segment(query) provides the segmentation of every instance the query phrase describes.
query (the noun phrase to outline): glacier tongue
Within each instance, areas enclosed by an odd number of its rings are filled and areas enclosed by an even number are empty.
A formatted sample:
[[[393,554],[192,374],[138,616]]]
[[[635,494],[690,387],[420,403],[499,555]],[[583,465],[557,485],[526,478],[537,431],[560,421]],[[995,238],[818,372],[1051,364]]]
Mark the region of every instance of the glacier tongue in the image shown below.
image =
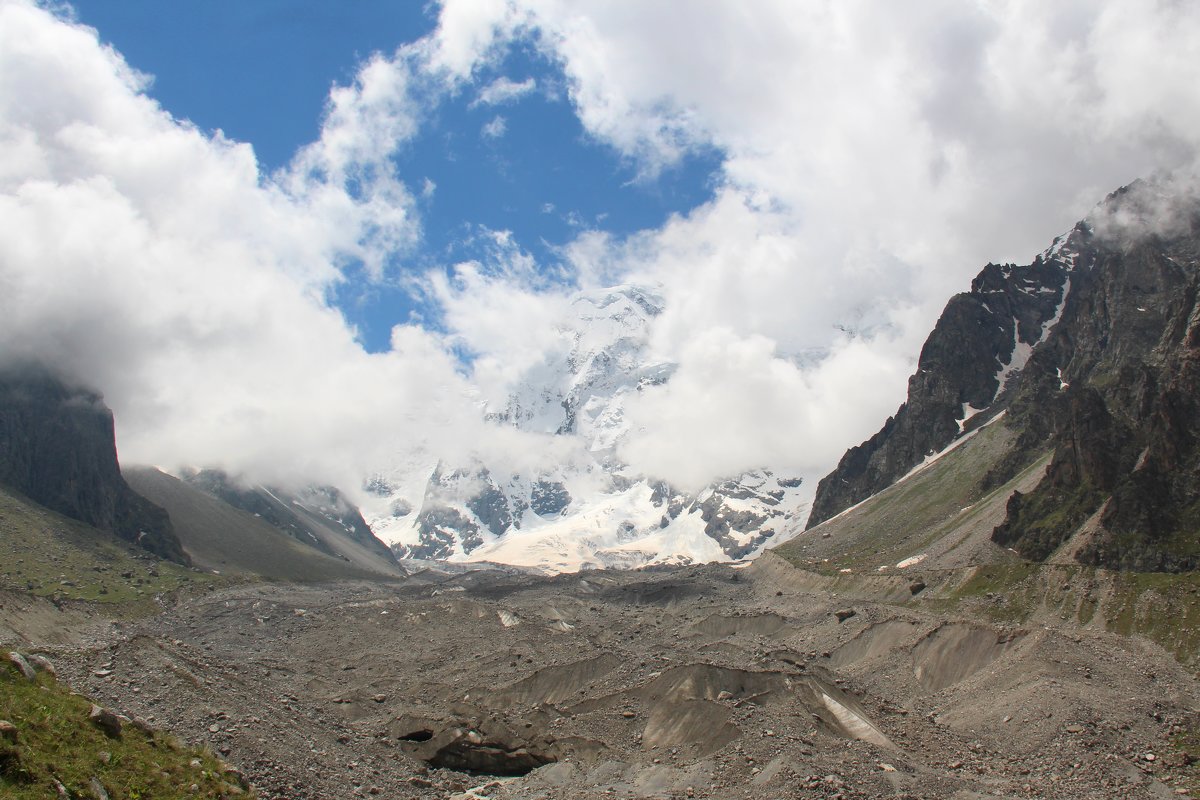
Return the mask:
[[[580,293],[570,303],[571,314],[558,328],[566,347],[527,370],[503,402],[486,406],[485,413],[493,423],[572,442],[578,455],[566,462],[533,474],[520,474],[477,460],[467,464],[430,463],[429,458],[391,465],[367,486],[373,497],[363,508],[372,529],[402,558],[498,562],[556,571],[731,560],[755,555],[795,517],[803,519],[808,491],[797,474],[758,470],[716,483],[693,496],[630,471],[617,455],[628,430],[627,404],[640,390],[670,381],[676,365],[651,357],[650,326],[663,309],[663,298],[652,290],[627,285]]]

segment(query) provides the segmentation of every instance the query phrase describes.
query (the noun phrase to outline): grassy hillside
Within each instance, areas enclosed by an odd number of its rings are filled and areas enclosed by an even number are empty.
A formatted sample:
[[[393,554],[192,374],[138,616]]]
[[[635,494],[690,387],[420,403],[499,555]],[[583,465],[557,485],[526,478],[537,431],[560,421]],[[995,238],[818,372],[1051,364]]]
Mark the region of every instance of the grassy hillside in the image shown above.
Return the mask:
[[[217,578],[166,561],[109,534],[51,511],[0,485],[0,588],[54,598],[92,601],[105,604],[148,603],[155,595],[174,591],[187,584],[213,583]]]
[[[111,800],[172,800],[176,798],[226,798],[236,796],[254,797],[240,786],[238,777],[209,752],[184,747],[166,734],[146,732],[126,723],[118,736],[112,738],[89,720],[92,702],[65,689],[44,671],[31,683],[7,662],[0,665],[0,718],[15,728],[9,736],[0,735],[0,796],[14,800],[42,800],[62,795],[56,785],[61,785],[71,798],[96,798],[98,785]]]
[[[1186,664],[1200,663],[1200,572],[1183,574],[1118,572],[1079,565],[1069,558],[1051,557],[1051,563],[1031,563],[989,541],[992,530],[1004,520],[1006,503],[1014,491],[1028,492],[1040,478],[1048,461],[1048,453],[1037,457],[1009,482],[991,491],[983,488],[985,475],[1009,451],[1014,435],[999,420],[956,448],[904,480],[777,548],[774,553],[801,571],[794,580],[846,596],[919,605],[939,611],[1019,624],[1032,623],[1094,626],[1127,635],[1141,635],[1163,646]],[[920,580],[928,588],[912,596],[907,584]],[[922,560],[902,569],[897,565],[918,556]]]
[[[826,572],[851,571],[878,571],[880,567],[893,570],[904,560],[925,555],[922,567],[959,567],[983,561],[1010,560],[1016,558],[989,542],[992,529],[1003,520],[1005,503],[1013,490],[1035,484],[1047,459],[1037,458],[1010,482],[993,490],[982,489],[984,477],[1009,449],[1016,435],[999,420],[983,429],[934,462],[855,507],[807,531],[774,551],[798,567]]]

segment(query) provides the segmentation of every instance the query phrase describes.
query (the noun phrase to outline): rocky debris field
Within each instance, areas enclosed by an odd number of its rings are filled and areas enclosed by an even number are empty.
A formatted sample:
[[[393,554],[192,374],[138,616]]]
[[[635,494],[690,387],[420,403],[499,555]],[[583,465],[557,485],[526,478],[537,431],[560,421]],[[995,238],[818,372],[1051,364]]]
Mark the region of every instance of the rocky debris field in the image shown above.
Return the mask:
[[[263,798],[686,798],[1179,798],[1196,789],[1197,678],[1154,644],[1075,626],[1004,627],[932,613],[926,607],[862,602],[791,588],[773,572],[710,565],[657,571],[585,573],[542,578],[488,571],[418,574],[399,586],[254,584],[213,589],[181,601],[157,616],[87,628],[87,636],[44,646],[64,680],[102,705],[211,749],[239,769]]]

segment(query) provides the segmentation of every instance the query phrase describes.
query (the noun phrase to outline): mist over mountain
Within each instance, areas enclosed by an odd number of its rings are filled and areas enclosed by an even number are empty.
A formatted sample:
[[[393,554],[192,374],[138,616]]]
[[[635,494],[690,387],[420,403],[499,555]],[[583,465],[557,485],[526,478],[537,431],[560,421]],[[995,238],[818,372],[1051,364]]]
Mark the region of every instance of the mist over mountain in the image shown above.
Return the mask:
[[[553,331],[559,342],[542,360],[530,364],[509,384],[514,387],[503,402],[490,403],[484,411],[492,424],[552,437],[564,460],[519,473],[477,458],[465,463],[402,461],[372,477],[367,485],[374,498],[363,502],[369,523],[403,558],[486,560],[563,570],[596,567],[738,559],[757,553],[787,523],[804,515],[802,480],[790,463],[745,471],[707,486],[677,488],[631,465],[626,452],[638,435],[639,407],[647,391],[672,384],[678,365],[653,358],[651,325],[664,312],[664,299],[653,290],[627,285],[574,294]]]
[[[0,483],[43,506],[135,544],[156,555],[186,565],[190,562],[166,512],[130,489],[119,469],[112,415],[99,394],[54,374],[39,364],[20,364],[0,367]]]

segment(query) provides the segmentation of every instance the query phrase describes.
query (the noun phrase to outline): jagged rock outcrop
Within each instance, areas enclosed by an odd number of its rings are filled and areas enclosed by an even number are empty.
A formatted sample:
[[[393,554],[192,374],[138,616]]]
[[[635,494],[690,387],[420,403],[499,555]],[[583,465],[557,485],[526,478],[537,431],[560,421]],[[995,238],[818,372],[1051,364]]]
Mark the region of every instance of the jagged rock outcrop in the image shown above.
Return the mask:
[[[807,525],[812,527],[892,484],[928,456],[941,450],[958,436],[976,413],[994,406],[1013,375],[1022,368],[1032,348],[1039,343],[1059,312],[1070,272],[1081,255],[1076,243],[1082,234],[1075,230],[1028,266],[987,264],[973,282],[970,291],[952,297],[920,353],[917,372],[909,379],[907,400],[875,436],[846,452],[835,470],[819,482]]]
[[[1011,500],[1008,517],[993,539],[1035,559],[1047,556],[1091,518],[1087,539],[1078,546],[1075,558],[1087,564],[1143,571],[1184,571],[1200,567],[1200,448],[1193,428],[1200,405],[1200,348],[1200,200],[1166,193],[1161,182],[1142,182],[1112,195],[1099,214],[1091,243],[1095,267],[1077,277],[1060,326],[1047,342],[1044,356],[1032,362],[1013,408],[1014,424],[1049,425],[1053,457],[1045,478],[1032,493]]]
[[[993,377],[997,393],[974,423],[1007,412],[1002,423],[1018,433],[1013,447],[993,466],[984,487],[999,486],[1042,453],[1053,453],[1044,477],[1032,491],[1010,497],[1005,521],[995,529],[993,540],[1031,559],[1045,559],[1074,537],[1073,556],[1085,564],[1144,571],[1183,571],[1200,567],[1200,446],[1194,430],[1200,399],[1200,199],[1175,180],[1164,178],[1135,183],[1111,195],[1094,213],[1027,268],[1012,268],[999,277],[989,265],[967,295],[956,296],[927,344],[904,407],[874,438],[849,452],[819,486],[810,527],[886,487],[961,434],[965,415],[946,416],[955,395],[975,409],[971,393],[980,389],[975,361],[991,334],[963,324],[950,307],[966,302],[993,306],[992,295],[1012,297],[1030,309],[1014,292],[1060,298],[1055,307],[1034,306],[1024,330],[1020,321],[1013,355]],[[938,363],[926,357],[938,338],[963,339],[960,352]]]
[[[0,482],[12,487],[43,506],[134,543],[159,556],[185,565],[190,563],[165,511],[134,492],[121,476],[115,441],[113,416],[97,392],[70,385],[37,364],[11,365],[0,370]]]

